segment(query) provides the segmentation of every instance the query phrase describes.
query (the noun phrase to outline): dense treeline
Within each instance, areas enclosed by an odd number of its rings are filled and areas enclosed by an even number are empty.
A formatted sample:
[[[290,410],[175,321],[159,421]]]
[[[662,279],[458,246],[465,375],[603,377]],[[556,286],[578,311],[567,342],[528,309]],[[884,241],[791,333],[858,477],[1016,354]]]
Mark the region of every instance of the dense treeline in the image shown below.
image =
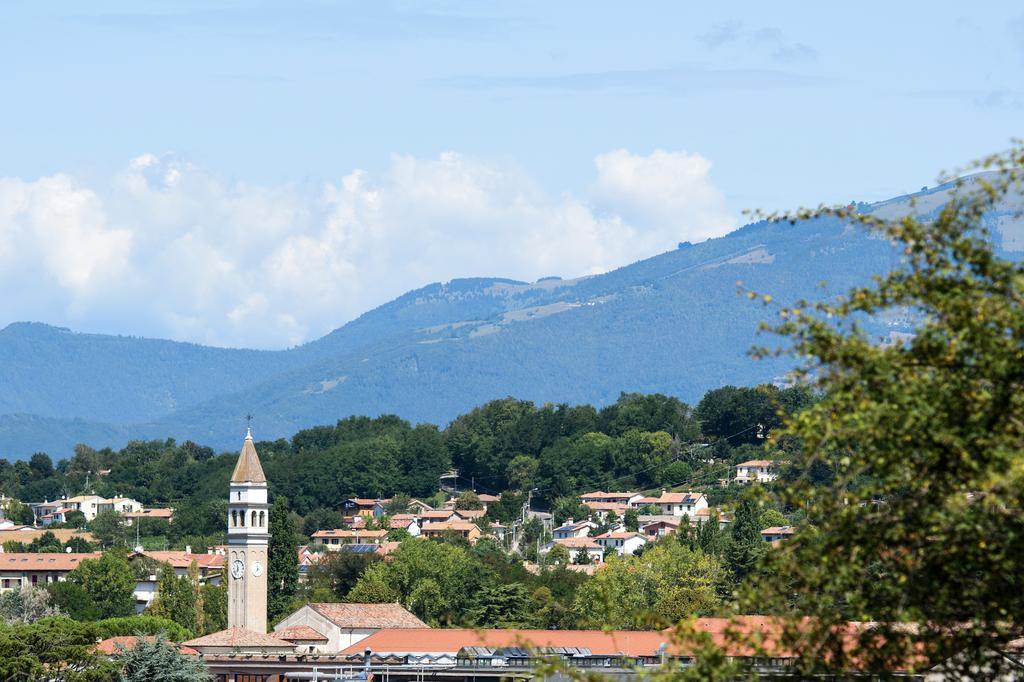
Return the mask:
[[[345,418],[332,426],[320,426],[298,432],[292,439],[257,443],[272,495],[287,497],[292,512],[311,520],[302,527],[307,533],[338,521],[331,511],[346,497],[430,496],[436,493],[440,475],[453,467],[460,472],[459,486],[489,493],[534,491],[533,500],[542,507],[592,488],[645,489],[688,483],[711,483],[706,464],[710,452],[720,464],[717,476],[731,463],[760,454],[760,436],[779,424],[780,414],[811,403],[811,394],[804,388],[781,389],[768,385],[751,388],[725,387],[708,392],[695,409],[668,395],[622,394],[616,403],[599,410],[591,406],[543,405],[508,398],[487,403],[456,419],[445,430],[429,424],[413,425],[395,416]],[[214,535],[223,531],[225,490],[237,455],[233,452],[218,454],[196,443],[168,441],[133,442],[119,451],[79,446],[71,459],[54,464],[44,452],[14,464],[0,460],[0,491],[18,500],[35,501],[90,491],[103,496],[128,495],[150,506],[175,506],[175,524],[149,519],[144,533],[180,545],[192,537]],[[495,511],[498,517],[515,515],[521,504],[517,501]],[[24,515],[27,510],[14,508],[11,516]]]

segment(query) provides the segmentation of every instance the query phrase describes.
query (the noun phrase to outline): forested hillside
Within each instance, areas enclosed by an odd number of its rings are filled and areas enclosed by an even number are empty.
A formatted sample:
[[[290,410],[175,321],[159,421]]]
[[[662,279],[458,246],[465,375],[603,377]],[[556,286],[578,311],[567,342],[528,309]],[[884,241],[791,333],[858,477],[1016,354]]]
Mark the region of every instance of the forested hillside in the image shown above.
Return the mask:
[[[897,266],[900,257],[886,240],[875,238],[832,217],[794,223],[759,221],[721,238],[677,249],[598,276],[571,280],[549,278],[532,284],[503,279],[458,280],[426,286],[367,313],[321,339],[289,351],[271,352],[218,349],[161,341],[79,334],[38,325],[13,325],[0,333],[0,456],[25,457],[43,448],[68,457],[77,441],[119,447],[131,439],[174,438],[230,448],[247,412],[257,416],[263,437],[275,438],[350,415],[395,414],[408,421],[444,424],[474,406],[509,394],[542,403],[589,403],[599,407],[613,404],[620,391],[667,394],[693,402],[709,389],[727,384],[748,385],[782,379],[790,365],[778,360],[752,361],[747,352],[753,344],[774,342],[757,334],[758,324],[775,313],[740,294],[750,289],[784,302],[827,297]],[[1009,204],[989,217],[1006,251],[1022,245],[1020,218]],[[913,321],[898,313],[867,321],[870,330],[880,337],[910,330]],[[946,198],[942,187],[915,195],[918,213],[934,214]],[[890,213],[906,210],[906,198],[875,205],[859,204],[857,210]]]

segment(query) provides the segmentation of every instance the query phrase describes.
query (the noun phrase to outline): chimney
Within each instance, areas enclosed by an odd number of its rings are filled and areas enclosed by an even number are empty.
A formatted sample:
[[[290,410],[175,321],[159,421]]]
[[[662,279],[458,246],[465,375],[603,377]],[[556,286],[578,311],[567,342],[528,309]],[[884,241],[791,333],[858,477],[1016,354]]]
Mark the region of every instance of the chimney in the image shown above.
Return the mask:
[[[366,679],[369,679],[369,673],[371,666],[371,656],[372,652],[370,648],[366,648],[363,653],[364,661],[364,670],[366,674]]]
[[[185,553],[188,554],[192,554],[192,549],[190,545],[186,545],[185,548]]]

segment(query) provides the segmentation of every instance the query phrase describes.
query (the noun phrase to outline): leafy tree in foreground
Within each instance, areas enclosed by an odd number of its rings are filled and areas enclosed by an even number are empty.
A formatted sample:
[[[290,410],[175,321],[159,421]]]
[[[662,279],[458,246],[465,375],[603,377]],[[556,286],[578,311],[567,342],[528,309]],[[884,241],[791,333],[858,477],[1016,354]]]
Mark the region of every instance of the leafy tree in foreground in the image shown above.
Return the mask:
[[[98,634],[95,625],[78,622],[66,617],[45,618],[33,624],[0,625],[0,680],[53,680],[57,682],[95,682],[111,680],[115,676],[116,666],[102,658],[95,650]]]
[[[131,616],[105,619],[96,623],[100,638],[108,638],[117,636],[148,635],[154,636],[161,634],[173,641],[178,642],[191,638],[192,633],[178,624],[165,618],[148,615],[137,615]]]
[[[997,257],[986,216],[1004,196],[1019,197],[1024,148],[984,162],[994,172],[956,183],[946,206],[926,219],[912,214],[892,220],[840,211],[827,212],[859,223],[902,248],[905,263],[900,268],[837,301],[784,308],[775,331],[792,339],[794,354],[811,359],[802,375],[822,391],[821,401],[791,418],[783,433],[804,443],[793,462],[802,472],[823,466],[835,473],[830,486],[813,485],[807,477],[797,477],[781,492],[782,503],[807,513],[807,528],[770,557],[777,575],[763,580],[748,600],[812,620],[792,622],[788,637],[801,655],[803,673],[820,668],[824,659],[835,669],[887,670],[928,667],[944,660],[966,679],[988,679],[998,676],[1005,660],[987,653],[1021,634],[1024,623],[1024,576],[1018,563],[1024,554],[1024,276],[1024,265]],[[868,316],[891,310],[916,311],[919,323],[911,339],[879,344],[860,323]],[[849,620],[877,622],[852,641],[840,625]]]

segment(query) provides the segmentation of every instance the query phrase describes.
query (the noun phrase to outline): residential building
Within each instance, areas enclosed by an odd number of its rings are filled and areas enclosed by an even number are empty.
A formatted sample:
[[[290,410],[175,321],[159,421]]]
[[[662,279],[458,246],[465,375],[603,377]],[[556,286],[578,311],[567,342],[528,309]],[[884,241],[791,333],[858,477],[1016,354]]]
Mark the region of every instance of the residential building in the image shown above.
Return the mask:
[[[608,518],[610,514],[614,514],[616,518],[621,519],[625,514],[628,508],[627,504],[620,502],[589,501],[583,503],[592,513],[596,517],[603,521]]]
[[[559,540],[571,538],[581,538],[589,536],[590,532],[597,527],[597,524],[589,521],[581,521],[577,522],[572,519],[567,519],[565,523],[552,531],[552,536],[554,540]]]
[[[734,482],[738,484],[747,484],[755,482],[760,483],[765,483],[773,481],[778,478],[777,470],[779,462],[768,460],[749,460],[736,465],[735,467],[736,471]]]
[[[475,510],[454,510],[454,514],[458,519],[468,521],[475,521],[482,518],[486,515],[486,511],[483,509],[479,509]]]
[[[421,512],[418,516],[422,525],[424,523],[455,521],[461,519],[453,509],[441,509],[439,510],[432,510]]]
[[[368,604],[338,603],[312,603],[305,605],[279,622],[272,633],[276,637],[290,636],[292,628],[307,627],[324,638],[313,645],[316,651],[322,653],[335,653],[356,644],[382,629],[403,630],[419,629],[428,627],[419,619],[397,603]],[[195,646],[189,641],[188,646]]]
[[[455,533],[469,541],[471,544],[475,544],[481,534],[480,528],[474,523],[466,521],[447,521],[423,524],[421,531],[424,538],[440,538],[450,533]]]
[[[80,511],[84,514],[86,521],[92,521],[100,510],[100,505],[106,502],[105,498],[92,494],[88,494],[68,498],[63,506],[68,508],[73,511]]]
[[[586,505],[589,503],[615,503],[627,506],[632,506],[632,503],[643,497],[640,493],[630,491],[618,492],[606,492],[601,490],[585,493],[579,496],[582,503]]]
[[[429,511],[433,511],[433,507],[418,499],[412,498],[407,506],[410,513],[421,514]]]
[[[67,575],[83,561],[89,559],[97,559],[102,555],[98,552],[90,553],[65,553],[61,552],[47,553],[0,552],[0,593],[18,589],[25,585],[37,586],[41,587],[49,583],[64,581]]]
[[[596,536],[593,538],[601,547],[603,551],[613,550],[620,556],[631,555],[637,550],[647,543],[647,539],[644,535],[637,532],[631,532],[627,531],[615,532],[610,531]]]
[[[663,489],[659,497],[641,497],[630,504],[635,507],[656,506],[662,515],[681,516],[685,514],[691,517],[697,512],[708,507],[707,499],[703,493],[693,492],[667,492]]]
[[[379,544],[386,539],[388,530],[365,530],[333,529],[331,530],[322,530],[314,532],[311,537],[312,542],[323,544],[326,549],[336,551],[341,545],[356,544]]]
[[[421,533],[420,518],[415,514],[397,514],[392,516],[388,520],[388,525],[390,529],[400,529],[405,530],[413,537],[418,537]]]
[[[129,513],[137,513],[143,511],[143,504],[131,498],[116,497],[108,499],[101,499],[98,505],[98,511],[111,510],[123,515]]]
[[[378,517],[383,515],[386,505],[391,501],[386,499],[366,498],[351,498],[345,500],[340,504],[339,509],[343,515],[354,515],[368,517]]]
[[[641,525],[640,532],[651,541],[663,538],[668,535],[676,533],[680,527],[681,521],[678,517],[671,517],[671,520],[664,518],[655,520]]]
[[[761,531],[761,535],[764,540],[771,543],[789,539],[795,534],[796,530],[793,526],[777,526],[767,528]]]

